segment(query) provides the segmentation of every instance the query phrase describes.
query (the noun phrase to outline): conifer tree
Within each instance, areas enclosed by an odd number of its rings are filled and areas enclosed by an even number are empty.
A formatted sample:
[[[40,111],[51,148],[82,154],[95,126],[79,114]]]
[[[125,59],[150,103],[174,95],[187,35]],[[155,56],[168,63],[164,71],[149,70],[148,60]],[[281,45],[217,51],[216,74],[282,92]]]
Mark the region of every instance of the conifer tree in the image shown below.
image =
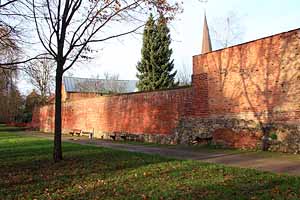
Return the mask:
[[[150,90],[149,88],[148,90],[150,83],[151,85],[150,72],[152,71],[150,61],[151,47],[154,39],[153,36],[157,34],[153,33],[156,32],[155,23],[154,19],[152,14],[150,14],[149,18],[145,26],[143,36],[143,46],[141,51],[142,57],[140,62],[138,62],[137,67],[138,72],[137,76],[139,80],[138,84],[137,85],[139,91]]]
[[[153,15],[150,15],[149,19],[145,27],[143,38],[142,57],[141,61],[138,63],[137,68],[138,72],[137,76],[139,80],[137,87],[138,87],[139,91],[147,91],[161,89],[165,89],[174,87],[178,85],[178,83],[174,81],[177,71],[173,72],[172,71],[174,67],[174,62],[171,58],[172,54],[172,49],[169,47],[171,43],[171,38],[169,29],[167,25],[167,22],[163,15],[161,15],[157,23],[154,22]]]

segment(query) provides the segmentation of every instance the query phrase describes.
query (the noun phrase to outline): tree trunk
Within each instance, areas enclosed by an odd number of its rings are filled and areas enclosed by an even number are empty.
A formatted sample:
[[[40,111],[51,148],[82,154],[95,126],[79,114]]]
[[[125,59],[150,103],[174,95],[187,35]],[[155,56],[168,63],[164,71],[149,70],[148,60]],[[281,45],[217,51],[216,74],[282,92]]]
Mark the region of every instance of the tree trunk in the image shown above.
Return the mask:
[[[61,102],[62,94],[61,90],[62,86],[62,76],[63,74],[62,70],[62,66],[58,61],[57,65],[56,76],[55,96],[55,128],[54,141],[54,145],[53,156],[54,162],[58,162],[62,160],[62,145],[61,141],[62,137],[62,121]]]

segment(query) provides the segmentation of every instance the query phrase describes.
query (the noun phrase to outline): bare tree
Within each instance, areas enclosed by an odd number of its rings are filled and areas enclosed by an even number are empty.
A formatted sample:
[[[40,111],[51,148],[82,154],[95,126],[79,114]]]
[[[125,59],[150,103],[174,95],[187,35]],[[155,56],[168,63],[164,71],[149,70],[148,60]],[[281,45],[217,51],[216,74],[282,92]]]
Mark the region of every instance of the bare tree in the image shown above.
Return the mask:
[[[123,81],[119,80],[119,74],[111,74],[107,72],[105,72],[104,75],[105,80],[107,84],[107,89],[109,93],[122,93],[126,92],[126,88],[128,87],[128,83],[127,81]]]
[[[28,16],[23,12],[26,5],[23,3],[28,0],[1,0],[0,3],[0,121],[18,121],[22,120],[23,108],[23,98],[20,93],[17,87],[17,81],[19,73],[19,68],[18,64],[25,63],[21,60],[23,52],[21,47],[25,42],[22,37],[24,32],[23,27],[24,23],[22,23]]]
[[[41,98],[41,102],[42,104],[46,103],[47,98],[51,95],[51,91],[54,84],[55,63],[53,61],[45,59],[41,59],[43,60],[36,60],[29,63],[24,69],[25,73],[28,75],[30,83],[38,90]]]
[[[241,42],[243,38],[244,32],[244,27],[240,24],[241,17],[238,13],[234,11],[230,11],[226,16],[215,18],[211,24],[211,28],[212,38],[215,43],[216,48],[225,48],[227,47]]]
[[[98,75],[89,79],[79,79],[75,86],[77,90],[78,90],[82,92],[98,93],[107,94],[122,93],[127,92],[128,84],[129,82],[126,80],[119,80],[119,74],[111,74],[105,71],[104,75],[104,79],[100,79]]]
[[[15,7],[16,9],[17,0],[3,0],[5,1],[0,1],[0,25],[1,29],[5,29],[5,33],[4,35],[2,31],[1,33],[0,40],[3,45],[3,40],[6,41],[8,36],[11,38],[12,35],[17,35],[17,33],[16,26],[10,23],[8,23],[8,20],[13,20],[12,15],[14,15]],[[8,45],[10,44],[5,44]]]
[[[153,0],[97,0],[93,1],[73,0],[32,0],[32,8],[35,25],[38,37],[44,49],[52,56],[56,62],[55,113],[55,125],[54,148],[53,157],[55,162],[62,160],[61,137],[62,128],[61,101],[62,94],[61,91],[63,73],[69,69],[81,58],[88,58],[91,49],[89,44],[97,42],[102,42],[114,38],[129,34],[134,32],[144,25],[140,17],[152,8],[157,8],[159,12],[167,13],[171,13],[170,19],[178,8],[178,3],[171,4],[167,1]],[[117,25],[121,25],[128,22],[133,23],[133,27],[129,25],[126,27],[132,27],[121,33],[119,28],[115,33],[111,31],[107,32],[110,26]],[[138,26],[132,22],[141,22]]]
[[[16,106],[18,101],[19,93],[16,86],[17,75],[18,75],[15,65],[12,65],[8,68],[0,68],[0,121],[11,121],[15,119],[16,113]],[[8,27],[3,25],[0,19],[0,62],[11,62],[18,55],[19,51],[18,47],[11,31]],[[0,4],[0,10],[2,5],[4,4]]]
[[[190,70],[188,70],[188,68],[186,64],[183,64],[183,65],[182,69],[178,70],[177,73],[177,78],[180,86],[186,86],[191,85],[191,77],[192,75]]]
[[[20,103],[22,98],[16,86],[17,76],[18,75],[17,70],[12,68],[10,69],[4,69],[0,68],[0,122],[8,122],[15,121],[17,116],[19,115],[20,107],[21,103]]]
[[[20,51],[19,46],[18,48],[17,43],[15,40],[11,31],[8,27],[0,25],[0,62],[4,63],[5,62],[12,62],[18,55]],[[11,65],[11,69],[16,68],[16,66],[15,65]]]
[[[51,59],[45,53],[40,54],[30,53],[22,50],[27,50],[32,48],[32,44],[33,45],[37,43],[33,41],[32,35],[32,31],[33,13],[31,9],[31,0],[0,0],[0,43],[1,49],[0,64],[0,68],[5,69],[22,69],[24,64],[31,61],[39,59],[44,59],[46,58]],[[10,54],[10,57],[5,56],[5,54]],[[4,55],[3,50],[6,50]]]

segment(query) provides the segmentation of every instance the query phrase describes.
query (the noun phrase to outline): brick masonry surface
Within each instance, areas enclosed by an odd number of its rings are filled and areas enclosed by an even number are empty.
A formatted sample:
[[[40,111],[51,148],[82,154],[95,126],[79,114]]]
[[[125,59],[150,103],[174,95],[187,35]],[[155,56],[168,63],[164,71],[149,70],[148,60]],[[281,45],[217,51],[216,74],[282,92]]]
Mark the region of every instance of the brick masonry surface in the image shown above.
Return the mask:
[[[300,31],[298,29],[257,40],[193,57],[193,70],[192,87],[171,90],[98,97],[72,101],[66,101],[63,105],[63,131],[67,132],[73,129],[94,130],[97,137],[108,138],[112,134],[126,134],[135,135],[138,140],[165,143],[191,143],[202,138],[212,138],[213,143],[231,147],[244,148],[260,148],[263,128],[266,124],[270,126],[270,134],[276,135],[277,139],[270,141],[272,151],[295,152],[300,151],[300,103]],[[49,105],[38,109],[34,115],[32,124],[43,131],[52,132],[54,128],[53,105]]]
[[[87,131],[94,131],[97,137],[108,138],[110,134],[117,134],[130,133],[139,134],[160,135],[168,135],[178,126],[179,119],[183,118],[188,111],[186,105],[190,104],[192,93],[191,87],[179,89],[153,92],[139,93],[125,95],[96,97],[82,100],[68,101],[63,104],[63,132],[68,132],[73,129],[81,129]],[[52,132],[54,128],[54,104],[39,109],[33,119],[34,126],[38,127],[43,131],[48,132]],[[149,138],[149,142],[155,139]],[[155,138],[158,136],[152,136]]]

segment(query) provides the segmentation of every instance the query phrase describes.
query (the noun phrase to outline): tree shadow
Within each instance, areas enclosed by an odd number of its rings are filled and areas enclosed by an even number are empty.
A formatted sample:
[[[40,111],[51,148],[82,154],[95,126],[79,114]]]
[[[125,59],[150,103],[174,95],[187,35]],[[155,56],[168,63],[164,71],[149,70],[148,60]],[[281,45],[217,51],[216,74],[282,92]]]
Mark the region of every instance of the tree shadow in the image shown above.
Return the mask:
[[[249,58],[249,54],[250,49],[242,48],[239,55],[240,65],[240,75],[243,87],[243,93],[254,116],[257,120],[263,133],[264,137],[269,137],[272,130],[277,130],[276,123],[292,124],[299,123],[300,115],[300,109],[299,105],[300,97],[300,58],[298,49],[300,46],[298,31],[294,31],[271,37],[256,42],[258,46],[256,54],[256,61],[254,62]],[[266,146],[262,148],[269,148]]]
[[[166,136],[171,135],[177,126],[181,117],[184,115],[186,101],[191,95],[191,88],[180,88],[182,89],[148,92],[115,96],[106,99],[103,108],[104,111],[102,120],[104,121],[103,129],[107,132],[113,134],[133,134],[137,135],[139,139],[143,141],[165,143],[171,142]]]
[[[139,199],[143,198],[148,199],[250,199],[255,197],[259,199],[262,198],[269,199],[273,197],[280,200],[288,194],[292,197],[296,198],[299,194],[298,186],[299,182],[299,178],[282,176],[277,176],[270,173],[258,172],[254,170],[239,169],[210,164],[186,161],[179,163],[179,161],[171,161],[168,163],[164,163],[147,167],[142,166],[138,169],[124,173],[123,177],[113,176],[107,177],[101,182],[96,182],[91,184],[80,193],[73,193],[64,198],[77,199],[101,199],[105,198],[110,199]]]
[[[263,135],[268,137],[276,124],[295,124],[299,123],[300,117],[300,109],[299,105],[300,99],[300,58],[299,51],[300,47],[299,30],[292,31],[272,36],[243,44],[212,52],[212,53],[201,55],[194,58],[194,74],[205,73],[208,75],[208,98],[209,116],[217,119],[234,118],[240,120],[245,120],[244,124],[248,122],[253,122],[257,123],[257,127],[251,125],[254,132],[258,127]]]
[[[73,184],[77,185],[87,181],[92,182],[119,174],[123,171],[137,168],[148,165],[166,162],[175,159],[169,159],[156,156],[147,155],[140,153],[131,153],[124,151],[84,146],[72,144],[64,143],[63,147],[66,159],[59,163],[53,163],[52,158],[51,149],[52,143],[44,140],[21,142],[13,148],[0,148],[4,156],[0,158],[1,164],[0,175],[1,173],[0,188],[8,194],[14,195],[22,195],[22,191],[27,193],[28,192],[34,195],[42,194],[45,189],[51,189],[54,193],[57,189],[68,188]],[[18,194],[12,191],[19,191]]]
[[[5,125],[1,125],[3,126],[0,126],[0,135],[2,131],[3,132],[19,132],[27,130],[27,128],[25,127],[10,127]]]

